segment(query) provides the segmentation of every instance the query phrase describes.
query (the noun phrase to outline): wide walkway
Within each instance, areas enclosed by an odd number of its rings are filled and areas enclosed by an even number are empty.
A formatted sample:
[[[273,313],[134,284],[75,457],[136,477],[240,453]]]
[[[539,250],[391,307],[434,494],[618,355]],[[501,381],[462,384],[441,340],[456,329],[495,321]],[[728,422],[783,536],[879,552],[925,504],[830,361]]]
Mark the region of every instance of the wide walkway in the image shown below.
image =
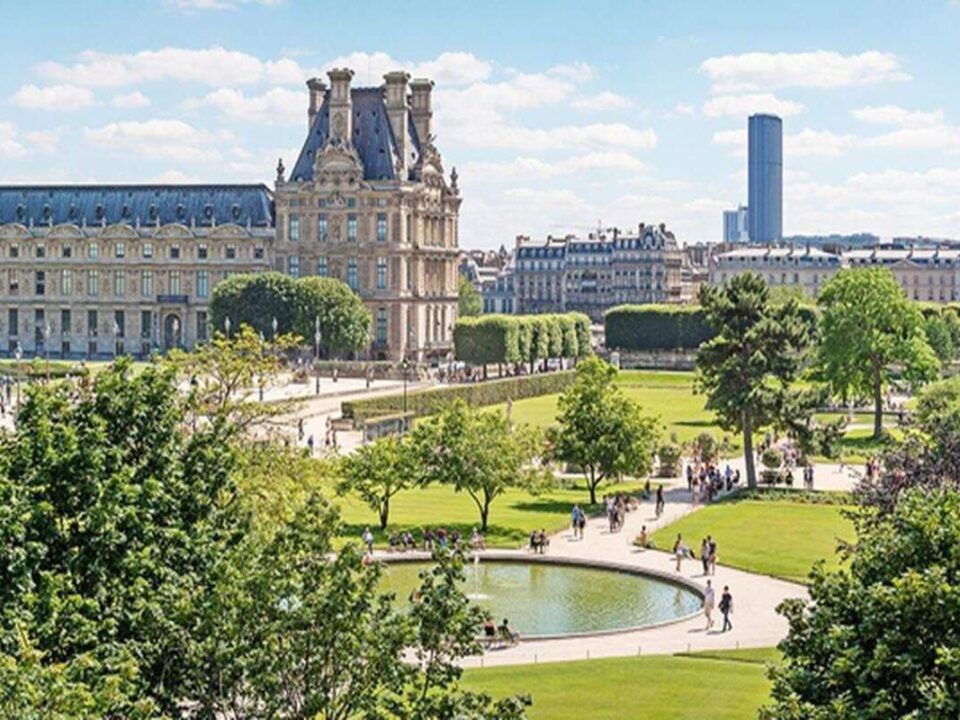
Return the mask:
[[[717,589],[717,600],[724,585],[728,585],[734,598],[733,631],[719,633],[721,622],[706,632],[703,614],[668,625],[616,634],[549,640],[534,640],[523,642],[512,648],[487,651],[482,657],[469,658],[464,662],[467,667],[519,664],[647,654],[666,654],[700,650],[773,646],[787,634],[787,622],[774,611],[783,599],[806,596],[804,586],[734,569],[718,564],[715,576],[709,578]],[[649,533],[693,511],[685,486],[667,491],[665,512],[659,520],[655,517],[653,501],[643,502],[637,510],[627,514],[623,530],[616,533],[609,533],[606,517],[589,521],[584,540],[574,539],[569,529],[552,536],[548,555],[554,558],[609,563],[674,575],[675,559],[671,553],[655,550],[640,550],[632,542],[644,524]],[[680,574],[703,588],[705,581],[699,561],[684,560]],[[481,560],[507,556],[524,556],[524,552],[491,550],[481,554]],[[689,538],[690,545],[698,545],[700,538]],[[723,559],[723,546],[718,548],[718,558]]]

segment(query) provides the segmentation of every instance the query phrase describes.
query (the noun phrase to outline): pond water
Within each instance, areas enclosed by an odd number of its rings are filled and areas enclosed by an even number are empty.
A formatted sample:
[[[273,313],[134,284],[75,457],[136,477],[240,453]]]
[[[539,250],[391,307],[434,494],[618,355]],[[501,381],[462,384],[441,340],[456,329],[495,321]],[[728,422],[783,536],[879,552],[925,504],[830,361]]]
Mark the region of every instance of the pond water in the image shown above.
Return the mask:
[[[676,619],[697,611],[702,603],[699,596],[690,590],[652,577],[594,568],[533,563],[512,563],[491,561],[467,565],[464,590],[469,598],[490,612],[497,624],[507,617],[513,629],[525,637],[596,632],[632,628]],[[385,590],[396,593],[399,602],[405,603],[419,583],[418,573],[428,565],[416,562],[387,564],[382,583]]]

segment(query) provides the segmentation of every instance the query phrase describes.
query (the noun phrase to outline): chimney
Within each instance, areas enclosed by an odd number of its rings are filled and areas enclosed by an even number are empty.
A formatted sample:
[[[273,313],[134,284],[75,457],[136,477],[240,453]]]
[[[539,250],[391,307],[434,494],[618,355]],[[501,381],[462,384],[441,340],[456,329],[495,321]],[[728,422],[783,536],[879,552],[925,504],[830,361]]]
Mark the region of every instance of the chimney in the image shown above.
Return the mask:
[[[410,145],[408,131],[408,118],[409,110],[407,100],[407,88],[410,77],[408,73],[401,71],[394,71],[384,75],[386,95],[386,106],[388,118],[401,160],[400,168],[398,170],[399,179],[406,179],[406,170],[408,166]]]
[[[413,123],[419,139],[423,145],[427,142],[431,129],[432,108],[431,101],[431,92],[434,86],[434,82],[426,79],[415,79],[410,84],[412,95],[412,113]]]
[[[331,85],[329,100],[330,124],[329,136],[331,141],[338,141],[346,145],[352,144],[352,101],[350,84],[354,74],[352,70],[335,68],[327,72]]]
[[[325,83],[319,78],[315,77],[307,80],[306,84],[309,90],[308,119],[308,131],[312,128],[316,117],[320,110],[326,88]]]

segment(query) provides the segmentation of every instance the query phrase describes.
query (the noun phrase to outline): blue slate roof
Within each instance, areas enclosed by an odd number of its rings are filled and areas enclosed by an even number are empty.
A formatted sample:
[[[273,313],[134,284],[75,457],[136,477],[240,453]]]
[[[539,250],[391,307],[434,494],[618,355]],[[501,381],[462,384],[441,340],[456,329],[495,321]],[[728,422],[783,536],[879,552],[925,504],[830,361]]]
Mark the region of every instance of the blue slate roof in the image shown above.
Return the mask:
[[[208,227],[214,224],[235,223],[242,226],[274,227],[273,201],[266,185],[225,185],[120,185],[0,186],[0,224],[13,223],[44,225],[66,223],[94,225],[107,224],[134,224],[138,221],[144,225],[175,223]]]
[[[353,111],[353,134],[352,143],[364,164],[364,180],[397,180],[395,166],[396,142],[389,122],[382,88],[353,88],[351,92]],[[313,179],[316,154],[325,144],[329,135],[329,94],[324,100],[305,141],[302,149],[289,178],[292,181],[309,181]],[[420,141],[411,118],[408,112],[408,132],[412,146],[407,165],[411,168],[417,161],[420,150]]]

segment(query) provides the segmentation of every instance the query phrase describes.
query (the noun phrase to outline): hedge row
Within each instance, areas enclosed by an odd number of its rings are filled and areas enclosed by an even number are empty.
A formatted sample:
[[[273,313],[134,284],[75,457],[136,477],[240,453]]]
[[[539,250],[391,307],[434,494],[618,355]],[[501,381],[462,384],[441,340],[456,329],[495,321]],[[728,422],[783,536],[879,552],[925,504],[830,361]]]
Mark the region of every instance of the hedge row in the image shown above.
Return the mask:
[[[529,363],[548,358],[577,358],[591,355],[592,349],[589,317],[581,313],[516,315],[486,315],[459,319],[454,329],[455,356],[457,360],[476,365]]]
[[[407,396],[407,411],[417,417],[434,414],[440,407],[460,398],[473,406],[484,406],[502,403],[508,399],[515,400],[562,392],[574,382],[575,373],[571,370],[515,377],[479,383],[459,385],[409,392]],[[342,416],[356,421],[402,412],[404,403],[402,394],[351,401],[341,403]]]
[[[611,308],[605,315],[606,347],[615,350],[696,350],[704,342],[713,338],[716,333],[709,325],[704,312],[700,306],[647,304],[649,305],[624,305]],[[802,304],[799,308],[799,316],[815,330],[818,318],[818,308]]]
[[[18,364],[14,363],[0,365],[0,376],[14,378],[18,377],[29,379],[74,377],[85,376],[90,372],[87,368],[77,365],[53,361],[48,363],[41,360],[25,360]]]
[[[645,305],[623,305],[612,308],[605,314],[605,326],[606,346],[611,349],[634,350],[668,350],[683,349],[694,350],[703,342],[712,338],[715,334],[708,324],[703,310],[698,306],[649,304]]]

